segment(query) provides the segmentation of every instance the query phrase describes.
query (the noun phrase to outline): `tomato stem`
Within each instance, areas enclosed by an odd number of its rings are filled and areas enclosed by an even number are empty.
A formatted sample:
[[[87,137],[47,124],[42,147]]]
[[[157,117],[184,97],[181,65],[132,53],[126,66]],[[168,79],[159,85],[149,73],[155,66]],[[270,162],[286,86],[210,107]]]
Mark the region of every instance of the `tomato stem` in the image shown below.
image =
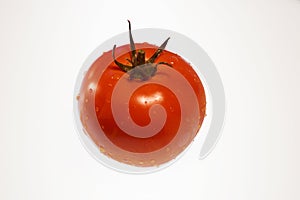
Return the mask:
[[[141,65],[145,64],[146,60],[145,62],[145,51],[141,50],[140,49],[137,53],[137,65]]]

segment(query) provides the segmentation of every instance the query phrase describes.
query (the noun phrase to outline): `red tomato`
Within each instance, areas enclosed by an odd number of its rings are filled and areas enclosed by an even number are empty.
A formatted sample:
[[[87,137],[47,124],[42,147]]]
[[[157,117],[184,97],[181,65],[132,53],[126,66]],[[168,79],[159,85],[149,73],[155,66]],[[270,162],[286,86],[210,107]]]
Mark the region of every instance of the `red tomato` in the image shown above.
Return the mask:
[[[189,63],[179,56],[171,52],[164,50],[154,63],[165,62],[173,66],[159,65],[155,74],[147,80],[142,80],[130,79],[129,74],[121,70],[112,59],[112,51],[103,53],[92,65],[86,73],[82,83],[80,93],[78,97],[78,103],[81,121],[85,131],[99,148],[102,153],[120,162],[143,167],[148,166],[156,166],[167,162],[175,158],[190,144],[196,135],[200,128],[204,118],[206,109],[206,101],[204,88],[198,76]],[[131,52],[130,45],[125,45],[117,48],[115,53],[118,61],[128,65],[131,63],[125,60],[131,57]],[[153,55],[158,47],[147,43],[137,43],[135,46],[137,50],[142,49],[145,53],[146,59]]]

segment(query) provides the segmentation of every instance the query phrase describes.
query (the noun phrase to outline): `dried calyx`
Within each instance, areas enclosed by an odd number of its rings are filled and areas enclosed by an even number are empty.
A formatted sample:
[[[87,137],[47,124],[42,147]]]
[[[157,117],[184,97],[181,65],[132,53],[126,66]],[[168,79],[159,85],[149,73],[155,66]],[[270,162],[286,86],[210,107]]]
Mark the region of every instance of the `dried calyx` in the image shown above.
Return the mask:
[[[157,66],[163,64],[172,67],[169,63],[165,62],[162,62],[154,63],[155,61],[163,51],[165,48],[167,44],[170,37],[166,39],[150,58],[146,61],[145,55],[145,51],[141,49],[140,50],[136,50],[131,31],[131,24],[129,20],[128,19],[129,27],[130,48],[131,50],[131,59],[127,59],[131,65],[131,66],[123,64],[117,61],[115,57],[115,51],[116,45],[114,45],[112,53],[113,58],[116,65],[123,71],[128,73],[130,79],[136,79],[144,81],[149,79],[150,77],[154,76],[157,70]]]

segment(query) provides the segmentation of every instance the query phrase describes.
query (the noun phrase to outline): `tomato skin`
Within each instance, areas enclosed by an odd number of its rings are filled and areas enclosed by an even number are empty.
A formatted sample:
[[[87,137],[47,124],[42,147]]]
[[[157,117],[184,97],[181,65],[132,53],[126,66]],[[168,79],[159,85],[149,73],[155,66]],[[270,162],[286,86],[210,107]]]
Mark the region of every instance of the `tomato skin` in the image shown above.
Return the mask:
[[[138,84],[139,80],[124,80],[126,73],[120,70],[113,61],[111,51],[105,53],[97,59],[86,73],[81,86],[78,102],[81,120],[85,131],[99,148],[102,153],[116,160],[127,164],[141,166],[151,166],[163,164],[173,159],[183,151],[192,141],[201,126],[205,115],[206,101],[204,88],[198,76],[191,66],[183,59],[179,56],[166,50],[165,49],[155,62],[157,63],[161,61],[171,64],[176,71],[184,77],[194,92],[197,104],[189,105],[190,99],[186,99],[182,103],[178,98],[172,89],[160,84],[154,83],[164,77],[168,84],[175,84],[177,80],[166,78],[167,68],[158,65],[158,72],[149,81],[145,81],[145,84],[139,87],[131,94],[128,102],[124,102],[122,98],[115,98],[118,103],[116,104],[112,102],[117,85],[119,89],[117,95],[126,96],[129,90],[133,90],[131,85]],[[122,115],[124,109],[128,109],[129,113],[128,117],[132,119],[135,124],[140,127],[144,127],[150,124],[155,120],[164,122],[163,128],[155,130],[157,133],[148,137],[144,135],[143,131],[132,134],[122,130],[116,121],[114,112]],[[130,48],[128,44],[120,47],[116,48],[116,55],[119,62],[129,65],[125,58],[130,58]],[[143,49],[146,53],[146,57],[152,55],[158,47],[147,43],[136,44],[136,49]],[[197,114],[182,114],[182,105],[197,111]],[[166,115],[161,114],[155,114],[156,110],[152,108],[158,105],[162,106]],[[177,133],[181,127],[185,125],[184,132]],[[116,108],[112,109],[113,105],[120,105]],[[189,121],[193,121],[193,126],[189,125]],[[124,84],[119,86],[122,79]],[[185,88],[178,89],[184,91]]]

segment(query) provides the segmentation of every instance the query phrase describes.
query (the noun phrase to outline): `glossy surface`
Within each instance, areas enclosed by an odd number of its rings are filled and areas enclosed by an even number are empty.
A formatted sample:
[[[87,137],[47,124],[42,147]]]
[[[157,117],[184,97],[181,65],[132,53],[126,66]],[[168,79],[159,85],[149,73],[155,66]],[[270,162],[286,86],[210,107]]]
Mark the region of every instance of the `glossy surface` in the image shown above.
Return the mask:
[[[177,156],[190,144],[200,128],[204,118],[206,109],[206,102],[204,88],[198,76],[191,66],[183,58],[166,50],[159,57],[156,62],[164,61],[170,63],[174,68],[159,64],[157,74],[149,80],[145,81],[129,80],[128,75],[122,71],[113,63],[111,51],[104,53],[97,59],[86,73],[81,86],[80,93],[78,96],[78,105],[80,113],[80,118],[85,131],[92,139],[102,153],[120,162],[132,165],[141,166],[153,166],[168,162]],[[130,51],[129,45],[117,47],[116,52],[117,60],[126,63],[126,58],[130,57],[129,53]],[[158,47],[145,43],[135,45],[137,49],[143,49],[146,53],[146,58],[152,55]]]

